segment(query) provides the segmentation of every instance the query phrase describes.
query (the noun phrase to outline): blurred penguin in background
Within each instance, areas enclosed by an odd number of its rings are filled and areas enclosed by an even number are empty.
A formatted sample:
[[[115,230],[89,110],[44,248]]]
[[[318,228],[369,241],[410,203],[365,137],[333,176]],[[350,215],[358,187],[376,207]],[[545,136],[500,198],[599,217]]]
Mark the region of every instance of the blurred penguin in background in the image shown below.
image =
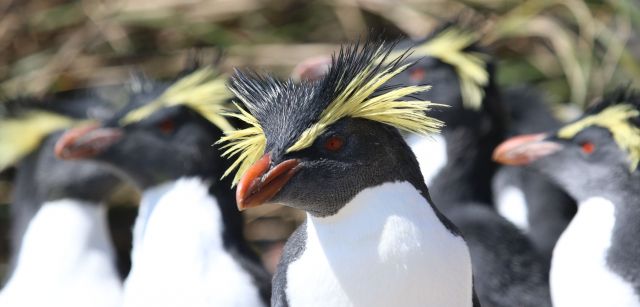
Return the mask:
[[[640,175],[638,168],[640,157],[640,96],[635,92],[623,88],[610,94],[587,110],[581,118],[560,128],[543,133],[516,136],[507,140],[496,149],[494,156],[496,160],[507,165],[526,165],[548,177],[567,191],[579,203],[577,212],[554,247],[551,268],[551,290],[554,306],[640,306],[640,246],[638,239],[640,232]]]
[[[108,165],[142,190],[142,198],[134,229],[131,271],[124,284],[124,306],[266,306],[270,295],[270,277],[244,238],[242,216],[236,209],[230,180],[220,180],[229,163],[221,157],[218,148],[211,146],[233,126],[222,115],[232,106],[227,101],[233,96],[226,88],[226,79],[210,66],[191,69],[173,82],[162,83],[144,79],[137,80],[139,90],[128,105],[114,116],[98,124],[79,127],[66,133],[57,143],[56,154],[66,160],[92,160]]]
[[[557,240],[569,223],[576,211],[576,203],[562,188],[537,172],[524,168],[504,165],[498,170],[493,181],[493,191],[496,207],[499,213],[527,234],[537,249],[544,258],[550,260],[553,249]],[[532,133],[538,133],[559,128],[561,124],[553,115],[546,103],[541,92],[531,87],[523,86],[510,87],[503,91],[503,100],[508,107],[510,116],[509,134],[514,135]]]
[[[76,90],[45,99],[18,99],[2,103],[0,123],[0,169],[15,165],[16,173],[11,207],[12,227],[12,247],[11,266],[7,281],[0,293],[0,306],[58,306],[62,307],[85,306],[115,307],[121,305],[122,287],[107,223],[105,201],[120,182],[110,171],[92,162],[60,161],[54,157],[54,144],[64,129],[92,119],[106,116],[116,107],[113,101],[103,100],[94,90]],[[113,93],[122,89],[112,88],[108,92]]]

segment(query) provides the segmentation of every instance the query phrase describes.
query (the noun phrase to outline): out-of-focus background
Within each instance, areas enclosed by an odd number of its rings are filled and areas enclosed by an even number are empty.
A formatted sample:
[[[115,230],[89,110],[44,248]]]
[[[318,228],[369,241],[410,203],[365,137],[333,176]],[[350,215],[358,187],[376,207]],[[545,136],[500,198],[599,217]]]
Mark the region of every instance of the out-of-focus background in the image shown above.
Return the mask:
[[[481,34],[483,44],[498,57],[498,80],[503,85],[526,83],[539,87],[559,112],[582,108],[605,91],[621,84],[640,85],[640,0],[601,1],[565,0],[490,0],[444,1],[396,0],[159,0],[150,1],[130,0],[2,0],[0,4],[0,94],[6,97],[36,95],[91,86],[120,83],[129,78],[131,71],[141,71],[153,78],[170,78],[182,69],[188,56],[196,50],[212,58],[222,55],[222,68],[229,71],[234,67],[252,67],[286,76],[294,65],[311,56],[330,54],[342,43],[374,32],[393,39],[404,36],[419,38],[428,34],[442,21],[457,19],[468,21]],[[292,231],[301,216],[274,206],[248,212],[247,227],[249,238],[258,243],[282,240]],[[126,250],[128,243],[128,228],[135,215],[136,194],[126,188],[113,199],[114,205],[110,217],[118,232],[113,236],[120,249]],[[0,277],[8,255],[9,192],[13,173],[9,170],[0,176]]]

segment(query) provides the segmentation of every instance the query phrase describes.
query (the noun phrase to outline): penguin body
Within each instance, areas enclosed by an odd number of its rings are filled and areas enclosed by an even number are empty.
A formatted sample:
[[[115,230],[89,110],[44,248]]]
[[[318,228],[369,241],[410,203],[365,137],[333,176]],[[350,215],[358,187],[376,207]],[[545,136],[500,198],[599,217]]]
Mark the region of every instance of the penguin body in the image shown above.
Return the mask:
[[[96,126],[80,127],[69,132],[57,142],[57,155],[64,159],[88,159],[106,164],[137,186],[143,193],[142,202],[135,222],[131,272],[125,281],[124,306],[174,306],[184,304],[191,306],[264,306],[270,295],[270,277],[244,239],[242,217],[233,204],[233,194],[229,180],[219,180],[227,164],[216,148],[211,146],[222,134],[222,128],[229,129],[230,124],[217,113],[223,110],[218,108],[231,96],[224,88],[224,82],[211,67],[201,67],[180,77],[177,81],[165,84],[143,79],[141,89],[120,112]],[[206,92],[193,100],[189,94]],[[201,108],[202,103],[211,103],[205,108]],[[180,99],[174,99],[172,94],[178,94]]]
[[[476,291],[483,306],[551,306],[548,266],[544,258],[538,254],[535,248],[526,235],[522,233],[512,224],[500,216],[488,206],[480,204],[464,204],[447,212],[447,217],[458,227],[469,247],[472,260]]]
[[[578,212],[561,236],[553,254],[551,275],[550,280],[554,302],[556,306],[609,306],[640,306],[639,288],[626,280],[617,272],[608,267],[610,253],[614,253],[612,246],[616,224],[616,213],[615,206],[608,198],[598,197],[592,197],[580,202]],[[623,263],[623,268],[634,263]],[[590,293],[595,293],[596,295],[584,295],[585,292]],[[576,277],[576,272],[580,272],[581,278]],[[607,295],[597,295],[599,293]]]
[[[419,100],[409,102],[401,100],[429,88],[425,86],[382,87],[385,81],[404,71],[402,60],[391,55],[392,45],[368,42],[361,46],[355,45],[344,47],[335,57],[326,75],[313,82],[280,81],[272,77],[239,71],[231,78],[230,87],[246,107],[236,117],[251,125],[247,128],[231,132],[222,139],[232,156],[239,156],[234,164],[238,168],[235,179],[238,184],[236,199],[239,209],[245,209],[268,203],[278,203],[307,211],[307,220],[287,242],[274,279],[272,306],[387,306],[391,304],[410,306],[438,305],[447,306],[473,306],[478,303],[474,296],[470,258],[466,244],[455,228],[436,208],[432,202],[415,156],[399,132],[398,128],[416,132],[436,131],[440,122],[424,114],[433,104]]]
[[[527,165],[543,174],[566,190],[578,203],[578,211],[554,247],[550,276],[552,299],[554,306],[638,306],[640,302],[640,246],[635,238],[640,234],[638,198],[639,192],[637,163],[640,159],[635,146],[640,142],[639,113],[640,98],[633,91],[619,90],[606,96],[587,110],[582,117],[557,129],[545,133],[517,136],[507,140],[497,148],[494,154],[495,160],[508,165]]]
[[[569,195],[554,183],[545,177],[533,171],[524,168],[509,166],[502,166],[496,173],[493,181],[494,199],[497,211],[503,216],[515,224],[529,236],[537,249],[546,259],[551,259],[551,254],[557,240],[569,223],[576,210],[576,203]],[[511,118],[510,134],[537,133],[560,127],[560,123],[553,117],[550,111],[545,105],[540,93],[531,88],[521,86],[507,89],[503,92],[504,100],[508,104]]]
[[[308,215],[307,220],[300,230],[305,240],[302,252],[286,266],[286,296],[291,306],[386,306],[397,304],[404,306],[471,306],[471,287],[461,290],[458,285],[467,282],[471,275],[471,266],[468,249],[463,239],[449,230],[440,220],[424,197],[409,182],[394,182],[368,188],[359,193],[336,214],[328,217],[315,217]],[[405,293],[405,296],[371,295],[378,292]]]
[[[0,306],[100,306],[109,307],[122,306],[122,282],[116,267],[116,261],[106,219],[106,208],[102,202],[116,186],[119,181],[107,170],[89,162],[77,162],[57,161],[53,155],[53,146],[60,132],[51,136],[33,153],[23,160],[18,168],[12,208],[14,218],[14,251],[12,271],[0,295]]]
[[[132,270],[125,283],[124,306],[175,306],[179,305],[198,306],[262,306],[258,290],[253,284],[252,276],[224,249],[223,235],[224,225],[217,200],[208,193],[209,184],[198,177],[179,179],[145,190],[141,201],[140,212],[135,224],[132,257]],[[163,275],[170,278],[149,278],[161,270]]]

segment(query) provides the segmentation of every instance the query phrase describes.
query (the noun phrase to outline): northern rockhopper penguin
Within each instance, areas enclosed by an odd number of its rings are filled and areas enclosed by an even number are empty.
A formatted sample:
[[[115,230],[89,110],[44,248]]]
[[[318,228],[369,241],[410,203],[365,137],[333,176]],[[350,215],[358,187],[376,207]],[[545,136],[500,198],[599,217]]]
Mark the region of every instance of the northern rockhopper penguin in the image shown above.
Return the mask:
[[[12,242],[11,269],[0,295],[0,306],[7,307],[37,306],[78,307],[90,306],[105,307],[121,307],[122,283],[116,265],[115,253],[107,224],[105,201],[121,181],[110,172],[96,163],[60,161],[55,158],[53,152],[54,145],[62,130],[85,120],[89,117],[106,112],[113,106],[90,93],[73,93],[74,99],[62,99],[57,95],[43,99],[30,99],[24,98],[3,103],[3,115],[0,119],[0,170],[11,165],[16,165],[16,177],[12,194],[11,212],[12,222]],[[69,105],[76,106],[70,111]]]
[[[471,263],[467,245],[455,228],[434,206],[414,155],[401,136],[398,129],[416,133],[434,133],[442,126],[442,122],[427,116],[425,112],[435,105],[427,101],[401,100],[426,90],[429,86],[407,86],[387,87],[381,86],[409,66],[401,63],[406,54],[389,57],[393,44],[369,42],[342,48],[334,58],[328,73],[317,81],[279,81],[273,77],[238,71],[231,79],[230,88],[245,106],[235,116],[249,124],[249,128],[231,132],[221,139],[227,155],[237,157],[229,172],[237,171],[234,177],[238,185],[236,200],[240,210],[268,203],[279,203],[306,211],[307,218],[287,242],[274,279],[271,306],[474,306]]]
[[[494,78],[494,66],[492,56],[479,47],[477,35],[448,23],[422,41],[404,40],[394,50],[395,55],[414,46],[405,62],[412,65],[389,80],[384,86],[414,86],[428,84],[433,86],[432,90],[411,95],[422,99],[444,104],[449,107],[429,110],[427,114],[443,119],[446,123],[440,135],[405,134],[405,139],[415,153],[435,204],[461,231],[470,248],[475,280],[475,289],[483,306],[533,306],[538,307],[550,305],[548,281],[548,262],[538,254],[528,237],[523,234],[513,225],[499,216],[493,209],[490,187],[496,164],[490,160],[492,152],[502,139],[505,127],[506,116]],[[329,62],[312,59],[298,66],[294,73],[301,79],[317,78],[331,66]]]
[[[496,149],[494,156],[497,161],[510,165],[527,165],[551,178],[567,191],[578,201],[578,211],[554,247],[551,269],[551,292],[554,306],[640,306],[640,221],[640,174],[637,167],[640,157],[640,96],[627,90],[618,90],[590,108],[581,118],[556,130],[547,133],[517,136],[506,141]]]
[[[220,114],[226,111],[227,101],[231,96],[225,85],[226,78],[217,74],[213,68],[207,66],[196,70],[169,84],[145,81],[140,91],[122,111],[100,125],[86,126],[69,131],[59,140],[56,150],[59,157],[66,159],[90,159],[108,165],[129,179],[142,190],[142,199],[133,232],[132,269],[124,284],[124,306],[265,306],[270,295],[270,277],[244,239],[242,217],[236,209],[230,180],[219,180],[229,164],[212,144],[222,136],[222,130],[231,130],[231,124]]]
[[[546,260],[550,261],[552,252],[556,242],[571,220],[576,211],[576,203],[564,190],[543,175],[529,169],[515,166],[501,166],[493,178],[493,192],[495,205],[498,212],[527,234],[539,252]],[[526,86],[518,86],[502,90],[503,99],[509,110],[510,117],[509,134],[514,135],[536,133],[557,129],[562,125],[553,115],[546,103],[542,93],[534,88]]]

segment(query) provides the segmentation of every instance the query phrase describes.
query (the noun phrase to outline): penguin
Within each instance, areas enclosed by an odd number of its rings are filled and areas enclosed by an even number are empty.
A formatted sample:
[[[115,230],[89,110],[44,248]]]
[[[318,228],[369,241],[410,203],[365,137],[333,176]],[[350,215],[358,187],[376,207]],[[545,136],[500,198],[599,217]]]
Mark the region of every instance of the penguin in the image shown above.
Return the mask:
[[[406,62],[412,65],[388,81],[386,86],[413,86],[426,84],[433,85],[433,90],[411,95],[445,105],[448,107],[429,110],[429,114],[438,115],[446,124],[439,135],[406,134],[405,139],[415,153],[432,198],[440,211],[458,227],[469,244],[475,279],[475,288],[481,303],[485,306],[550,306],[547,260],[541,257],[526,235],[494,212],[490,184],[497,165],[491,159],[492,151],[503,138],[507,119],[500,92],[494,80],[494,62],[491,56],[478,46],[472,34],[448,23],[442,26],[428,37],[420,41],[404,40],[394,49],[395,53],[412,49]],[[328,70],[330,64],[314,58],[299,65],[294,71],[294,80],[316,79]],[[480,72],[481,78],[474,83],[476,94],[463,94],[461,83],[469,84],[468,70]],[[464,63],[452,61],[449,57],[454,54],[463,59],[472,59],[480,52],[482,60],[463,69]]]
[[[0,122],[0,168],[16,165],[15,181],[11,207],[12,225],[12,250],[9,275],[0,293],[0,306],[88,306],[115,307],[121,305],[122,284],[108,227],[104,202],[118,185],[120,181],[106,169],[94,163],[58,161],[53,154],[54,143],[64,129],[94,115],[105,115],[113,106],[94,95],[92,90],[61,93],[42,100],[22,98],[3,103],[3,117]]]
[[[219,180],[228,163],[212,145],[231,124],[220,114],[226,110],[226,102],[231,96],[225,87],[225,78],[218,75],[213,67],[205,66],[186,74],[174,82],[166,84],[148,80],[136,88],[142,89],[126,107],[113,117],[99,124],[80,127],[70,131],[60,138],[56,146],[56,155],[65,160],[87,159],[107,165],[141,189],[142,197],[133,232],[132,268],[124,283],[124,306],[264,306],[270,296],[270,277],[244,239],[242,217],[235,207],[231,181]]]
[[[220,140],[227,156],[236,160],[226,174],[235,173],[237,206],[241,210],[269,203],[276,203],[304,210],[307,218],[287,241],[273,281],[271,306],[477,306],[472,283],[472,271],[468,247],[456,228],[439,211],[431,200],[416,158],[400,134],[399,129],[415,133],[436,133],[443,123],[425,114],[435,105],[425,101],[401,99],[430,89],[426,86],[383,87],[384,83],[407,68],[402,62],[407,55],[389,56],[394,46],[377,40],[342,47],[334,57],[329,72],[317,81],[280,81],[272,76],[237,70],[228,86],[243,104],[234,116],[249,124],[248,128],[232,131]]]
[[[510,166],[503,166],[498,169],[493,180],[493,188],[494,202],[498,212],[527,234],[537,250],[544,258],[550,260],[553,249],[557,240],[571,220],[577,209],[575,201],[565,191],[545,177],[537,173],[525,168]],[[559,128],[561,124],[553,115],[546,105],[544,99],[539,91],[529,86],[517,86],[503,90],[503,100],[508,106],[510,117],[509,134],[514,135],[532,133],[538,133]]]
[[[549,132],[516,136],[505,141],[494,151],[494,160],[507,165],[525,165],[543,174],[567,191],[578,203],[577,213],[560,237],[553,251],[550,275],[551,294],[554,306],[640,306],[640,246],[637,240],[640,230],[638,203],[640,174],[637,168],[640,157],[640,96],[632,90],[620,89],[606,96],[587,110],[583,116],[575,121]]]

